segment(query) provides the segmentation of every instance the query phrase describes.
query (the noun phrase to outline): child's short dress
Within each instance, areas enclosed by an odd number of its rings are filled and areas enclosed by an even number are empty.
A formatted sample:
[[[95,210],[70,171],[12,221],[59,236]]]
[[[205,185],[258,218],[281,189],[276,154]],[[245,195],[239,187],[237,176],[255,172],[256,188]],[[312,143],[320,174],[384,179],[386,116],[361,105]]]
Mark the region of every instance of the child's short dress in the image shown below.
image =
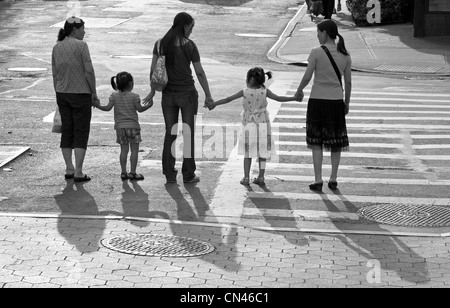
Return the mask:
[[[246,158],[262,158],[269,159],[275,149],[272,135],[272,131],[269,116],[267,109],[267,89],[263,88],[257,89],[247,89],[249,88],[243,90],[243,112],[241,113],[242,121],[242,125],[240,130],[239,139],[238,154],[242,155]]]

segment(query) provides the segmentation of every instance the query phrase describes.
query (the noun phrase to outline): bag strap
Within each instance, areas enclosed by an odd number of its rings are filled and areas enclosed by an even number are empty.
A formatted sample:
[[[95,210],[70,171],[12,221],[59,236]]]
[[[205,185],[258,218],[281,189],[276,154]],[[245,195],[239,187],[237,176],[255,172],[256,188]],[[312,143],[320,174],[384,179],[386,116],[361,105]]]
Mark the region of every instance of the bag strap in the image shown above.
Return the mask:
[[[334,69],[342,88],[342,78],[340,72],[334,59],[326,46],[322,45],[321,46],[321,47],[325,52],[330,60],[331,63]]]
[[[160,56],[162,55],[160,51],[160,46],[161,40],[160,38],[157,42],[157,55]]]

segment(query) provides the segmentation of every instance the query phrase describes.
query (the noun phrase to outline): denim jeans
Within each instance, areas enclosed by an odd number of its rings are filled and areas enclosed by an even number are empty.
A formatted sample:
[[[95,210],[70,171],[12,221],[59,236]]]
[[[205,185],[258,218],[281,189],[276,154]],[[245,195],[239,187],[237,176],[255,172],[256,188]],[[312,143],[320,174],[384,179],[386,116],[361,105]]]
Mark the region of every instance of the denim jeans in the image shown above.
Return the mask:
[[[196,90],[185,92],[170,90],[164,90],[162,96],[162,109],[164,117],[166,130],[162,158],[163,173],[168,180],[175,180],[177,173],[175,166],[176,159],[174,153],[178,130],[177,127],[179,116],[179,112],[181,111],[183,126],[183,163],[182,168],[183,180],[188,181],[194,178],[196,169],[195,156],[195,121],[198,110],[198,93]]]

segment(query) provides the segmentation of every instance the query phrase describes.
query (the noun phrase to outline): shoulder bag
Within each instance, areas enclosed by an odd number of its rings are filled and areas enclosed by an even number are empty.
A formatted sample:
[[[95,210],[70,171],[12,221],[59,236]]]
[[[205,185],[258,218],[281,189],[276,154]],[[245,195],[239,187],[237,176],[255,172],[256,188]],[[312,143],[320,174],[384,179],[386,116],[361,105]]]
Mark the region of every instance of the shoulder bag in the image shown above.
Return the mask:
[[[160,46],[161,40],[158,40],[157,45],[157,60],[156,65],[150,79],[151,79],[151,87],[157,91],[163,91],[166,86],[168,82],[168,77],[165,60],[165,57],[161,52]]]

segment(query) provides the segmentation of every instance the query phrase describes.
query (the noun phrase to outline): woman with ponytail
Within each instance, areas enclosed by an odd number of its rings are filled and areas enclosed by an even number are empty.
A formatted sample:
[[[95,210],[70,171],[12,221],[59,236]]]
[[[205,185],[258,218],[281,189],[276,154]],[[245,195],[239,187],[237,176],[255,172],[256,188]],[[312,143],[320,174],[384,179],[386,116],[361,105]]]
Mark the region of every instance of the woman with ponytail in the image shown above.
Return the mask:
[[[308,66],[296,94],[300,98],[304,97],[303,91],[314,75],[314,80],[308,103],[306,125],[307,145],[312,151],[315,176],[315,181],[309,186],[311,190],[322,191],[323,182],[322,173],[323,149],[331,151],[331,159],[332,169],[328,185],[329,189],[337,190],[337,175],[342,151],[348,149],[349,145],[345,117],[349,111],[351,91],[351,57],[346,49],[343,37],[339,34],[336,23],[331,20],[325,20],[317,25],[317,36],[321,46],[312,49],[308,59]],[[342,76],[344,76],[344,90],[342,84]]]
[[[59,31],[57,42],[52,51],[52,64],[53,82],[62,123],[62,132],[60,145],[66,166],[66,170],[65,179],[74,179],[75,182],[82,182],[89,181],[90,177],[83,173],[83,165],[89,137],[92,107],[93,103],[98,101],[96,90],[96,80],[88,46],[83,40],[85,34],[84,23],[82,19],[73,16],[67,19],[64,25],[64,28]],[[73,151],[75,158],[75,165],[73,161]]]
[[[182,170],[184,183],[194,183],[200,180],[196,174],[195,151],[195,140],[194,136],[195,126],[195,120],[198,110],[198,95],[190,66],[192,62],[197,77],[205,95],[205,105],[213,102],[210,91],[208,81],[200,60],[200,55],[195,43],[189,39],[195,25],[195,20],[187,13],[183,12],[176,15],[172,27],[162,39],[154,44],[153,59],[150,73],[150,77],[156,66],[158,55],[164,55],[166,60],[166,66],[168,77],[168,83],[162,93],[162,109],[164,116],[166,129],[162,159],[163,173],[166,177],[167,183],[176,183],[177,170],[175,168],[175,154],[172,150],[177,137],[177,126],[180,110],[183,123],[184,153]],[[144,104],[151,101],[155,94],[156,89],[152,88],[150,93],[144,100]]]

